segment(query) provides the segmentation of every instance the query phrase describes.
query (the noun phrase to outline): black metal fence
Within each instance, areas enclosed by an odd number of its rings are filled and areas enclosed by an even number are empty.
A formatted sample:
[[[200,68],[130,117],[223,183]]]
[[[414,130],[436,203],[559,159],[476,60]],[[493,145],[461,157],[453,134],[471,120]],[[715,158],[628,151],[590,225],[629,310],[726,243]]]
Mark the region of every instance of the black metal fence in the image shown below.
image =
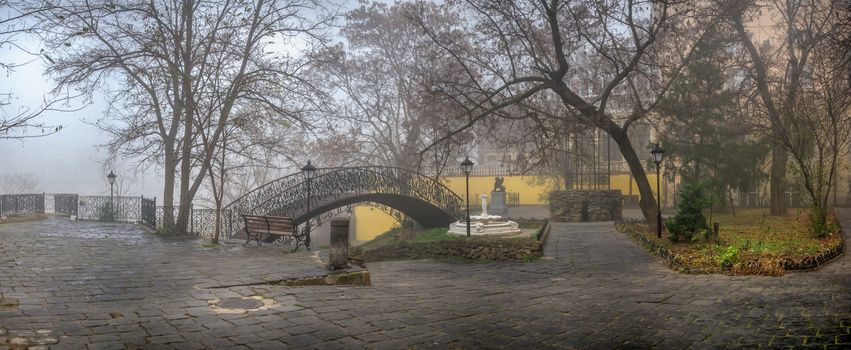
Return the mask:
[[[510,207],[515,207],[520,205],[520,193],[518,192],[508,192],[507,195],[506,205]]]
[[[522,169],[513,168],[510,166],[499,166],[490,165],[486,166],[474,166],[471,170],[470,176],[502,176],[521,175]],[[463,170],[460,166],[448,166],[442,171],[441,176],[463,177],[465,174]]]
[[[141,200],[141,223],[147,226],[152,229],[156,229],[156,198],[149,199],[142,197]]]
[[[79,196],[77,220],[90,221],[112,221],[135,222],[141,221],[141,201],[142,197],[110,196]]]
[[[506,192],[506,206],[515,207],[520,205],[520,192]],[[481,206],[481,193],[472,193],[470,197],[470,206]],[[492,201],[491,194],[487,192],[488,200],[488,204],[490,207]],[[465,205],[465,197],[463,193],[460,196],[462,200],[462,205]]]
[[[78,194],[53,194],[54,204],[54,212],[67,215],[76,216],[78,215]]]
[[[45,206],[44,200],[45,196],[42,192],[41,194],[26,194],[0,195],[0,216],[19,216],[41,214],[45,213]]]
[[[184,233],[208,238],[212,238],[215,234],[216,216],[216,210],[202,208],[196,209],[192,206],[155,206],[155,227],[160,230],[165,234],[178,234],[177,230],[180,211],[183,208],[187,216],[186,220],[186,232]],[[221,216],[222,223],[224,223],[224,215]]]
[[[121,196],[81,196],[77,194],[43,194],[34,194],[0,195],[0,216],[21,216],[47,213],[46,202],[50,201],[49,212],[73,216],[82,221],[115,221],[140,223],[152,229],[158,229],[165,233],[175,233],[180,206],[165,207],[156,205],[156,198],[152,198]],[[216,216],[216,209],[198,209],[188,206],[187,233],[210,238],[215,234]]]
[[[216,209],[193,209],[191,212],[190,229],[190,233],[207,238],[211,238],[215,235],[216,215]],[[220,217],[223,221],[224,214]]]

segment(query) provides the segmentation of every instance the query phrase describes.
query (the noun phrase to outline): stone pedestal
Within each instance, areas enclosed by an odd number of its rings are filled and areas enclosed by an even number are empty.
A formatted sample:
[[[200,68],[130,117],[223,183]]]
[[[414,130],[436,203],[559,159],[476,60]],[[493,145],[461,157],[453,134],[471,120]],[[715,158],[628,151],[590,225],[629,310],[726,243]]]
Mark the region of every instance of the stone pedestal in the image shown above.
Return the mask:
[[[613,221],[622,219],[622,196],[620,190],[570,190],[566,191],[555,191],[550,194],[550,199],[549,203],[551,220],[558,222],[584,222]]]
[[[345,218],[338,218],[331,221],[329,256],[328,269],[335,270],[348,268],[349,224],[349,220]]]
[[[506,192],[491,192],[491,201],[489,211],[488,209],[489,214],[503,215],[507,212],[506,201]]]

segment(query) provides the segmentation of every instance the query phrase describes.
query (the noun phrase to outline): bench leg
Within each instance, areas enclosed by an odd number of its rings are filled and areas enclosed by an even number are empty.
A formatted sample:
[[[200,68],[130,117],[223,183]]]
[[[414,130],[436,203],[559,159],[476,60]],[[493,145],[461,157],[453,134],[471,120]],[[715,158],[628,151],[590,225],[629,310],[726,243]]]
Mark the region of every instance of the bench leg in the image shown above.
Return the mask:
[[[308,251],[310,251],[310,236],[306,234],[305,235],[299,236],[294,236],[294,237],[296,241],[296,245],[295,248],[291,251],[293,252],[297,251],[299,247],[303,245],[306,249]]]
[[[261,246],[260,240],[259,239],[261,235],[259,234],[254,234],[246,233],[247,235],[247,239],[243,246],[244,247],[253,239],[257,242],[258,246]]]
[[[309,233],[305,238],[305,246],[308,252],[309,251],[311,250],[310,245],[311,239]]]

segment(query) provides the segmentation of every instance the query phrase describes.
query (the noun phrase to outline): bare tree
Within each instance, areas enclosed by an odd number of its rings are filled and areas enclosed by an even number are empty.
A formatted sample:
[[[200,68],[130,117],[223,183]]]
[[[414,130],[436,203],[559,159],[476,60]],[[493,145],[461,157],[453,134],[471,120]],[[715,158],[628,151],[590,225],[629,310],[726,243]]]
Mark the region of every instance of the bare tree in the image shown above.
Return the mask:
[[[36,107],[19,105],[13,91],[1,91],[0,96],[0,139],[23,139],[48,136],[61,130],[61,125],[49,125],[39,120],[40,116],[49,111],[66,111],[59,106],[67,98],[45,98],[40,105]],[[39,54],[49,60],[49,56],[42,53],[30,52],[24,47],[18,44],[17,39],[22,35],[27,35],[33,30],[30,19],[37,14],[37,10],[22,10],[23,3],[6,0],[0,0],[0,9],[5,17],[0,18],[0,49],[9,48],[32,57],[37,61]],[[0,61],[0,70],[8,76],[17,68],[29,62]]]
[[[210,150],[214,152],[211,163],[207,170],[207,189],[212,198],[216,214],[213,243],[218,243],[222,227],[222,210],[227,203],[270,180],[269,175],[279,168],[274,164],[295,164],[296,160],[290,155],[302,154],[302,150],[288,147],[294,145],[300,145],[301,132],[293,132],[291,125],[284,124],[274,125],[256,125],[257,113],[266,113],[264,109],[243,108],[231,118],[223,129],[217,144],[213,144],[214,140],[213,136],[218,127],[214,118],[201,119],[195,124],[199,134],[199,140],[204,146],[204,150]]]
[[[529,113],[526,117],[580,124],[601,129],[613,139],[628,165],[640,191],[642,212],[655,229],[656,208],[652,189],[645,173],[645,167],[635,148],[647,145],[633,145],[628,135],[629,127],[652,114],[659,100],[686,62],[696,43],[706,30],[712,28],[711,18],[696,16],[690,8],[700,2],[631,0],[625,1],[521,1],[469,0],[463,2],[461,10],[469,24],[469,47],[444,39],[444,34],[422,21],[434,41],[439,43],[471,72],[482,77],[475,79],[477,85],[445,91],[469,108],[463,117],[463,130],[490,116],[504,116],[510,113],[509,107],[521,107]],[[571,84],[572,77],[588,75],[594,81],[585,88]],[[557,105],[544,108],[535,104],[535,96],[547,96],[536,100],[557,101]]]
[[[39,180],[34,174],[28,173],[3,173],[0,177],[0,194],[24,194],[34,192],[39,186]]]
[[[446,151],[458,148],[459,139],[450,140],[427,154],[419,154],[423,149],[435,140],[435,136],[447,132],[447,121],[452,121],[451,116],[459,113],[460,109],[455,101],[445,99],[435,92],[438,86],[459,73],[462,67],[425,35],[421,27],[409,17],[415,12],[431,24],[447,32],[457,21],[457,15],[446,7],[426,2],[407,1],[388,5],[379,2],[365,3],[347,13],[341,35],[345,43],[325,51],[324,63],[318,73],[333,96],[339,96],[329,108],[331,119],[327,128],[319,132],[318,149],[324,150],[329,162],[339,165],[352,164],[378,164],[413,169],[426,164],[431,167],[443,165],[449,160]],[[463,37],[456,34],[452,40],[463,41]]]
[[[841,157],[847,154],[851,141],[851,82],[848,78],[849,62],[844,59],[845,52],[837,46],[834,39],[848,36],[847,28],[830,19],[826,24],[829,28],[822,29],[826,34],[823,40],[812,46],[806,68],[801,74],[800,90],[790,114],[784,116],[782,127],[773,137],[788,151],[794,161],[796,171],[800,177],[812,203],[812,209],[810,215],[812,228],[818,237],[830,232],[827,224],[828,200],[831,190],[835,186]],[[813,19],[823,16],[830,18],[834,9],[827,7],[809,17]],[[816,6],[802,11],[818,11]]]
[[[814,50],[832,36],[837,35],[834,12],[840,2],[815,0],[799,1],[774,0],[770,1],[732,1],[722,0],[717,3],[719,14],[724,17],[736,33],[748,60],[745,64],[749,77],[753,80],[751,102],[761,111],[756,116],[764,116],[760,123],[773,140],[770,176],[770,211],[772,215],[786,215],[788,204],[785,200],[785,180],[790,149],[786,141],[791,125],[799,112],[798,104],[804,94],[804,84],[811,69]],[[772,25],[779,29],[759,36],[760,26],[749,26],[761,17],[776,21]],[[762,38],[762,42],[755,42],[756,38]]]
[[[98,125],[113,136],[108,146],[111,156],[123,155],[137,157],[146,164],[162,166],[164,176],[163,205],[173,206],[176,192],[179,202],[176,230],[185,231],[189,216],[189,205],[206,177],[216,154],[215,145],[219,145],[233,115],[249,104],[262,111],[253,122],[262,123],[264,118],[300,121],[302,113],[315,108],[311,103],[312,87],[299,76],[308,63],[303,53],[322,43],[320,30],[328,20],[316,3],[307,1],[229,0],[219,2],[158,0],[154,1],[78,1],[58,3],[46,2],[40,5],[40,28],[50,48],[66,47],[49,71],[57,83],[57,88],[74,87],[90,95],[99,89],[107,93],[111,106]],[[212,127],[203,143],[196,127],[199,123]],[[165,219],[171,221],[170,213]]]

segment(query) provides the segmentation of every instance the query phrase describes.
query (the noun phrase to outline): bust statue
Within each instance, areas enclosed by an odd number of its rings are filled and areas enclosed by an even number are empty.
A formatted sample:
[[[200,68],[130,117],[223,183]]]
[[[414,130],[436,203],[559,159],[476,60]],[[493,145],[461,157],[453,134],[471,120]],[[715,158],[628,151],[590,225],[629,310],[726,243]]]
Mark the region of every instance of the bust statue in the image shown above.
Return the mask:
[[[494,186],[492,192],[505,192],[506,189],[503,183],[504,183],[504,178],[502,177],[496,177],[495,180]]]

